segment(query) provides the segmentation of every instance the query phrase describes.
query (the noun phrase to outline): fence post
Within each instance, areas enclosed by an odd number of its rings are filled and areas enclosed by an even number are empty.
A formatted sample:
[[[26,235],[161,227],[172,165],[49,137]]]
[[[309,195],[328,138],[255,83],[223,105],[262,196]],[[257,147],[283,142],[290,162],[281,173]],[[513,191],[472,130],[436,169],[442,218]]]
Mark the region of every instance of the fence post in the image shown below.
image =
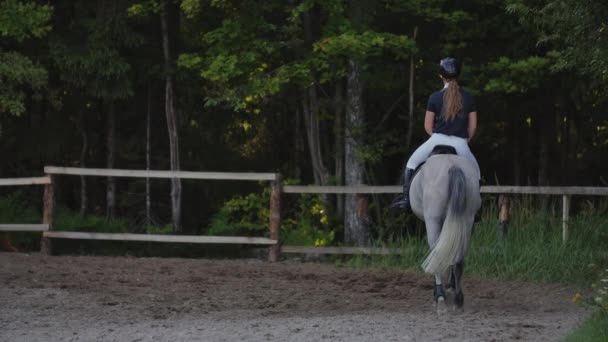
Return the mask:
[[[277,241],[277,243],[269,248],[269,262],[276,262],[279,260],[280,252],[279,235],[281,220],[281,202],[282,182],[282,178],[280,174],[277,174],[275,180],[271,182],[270,209],[270,238]]]
[[[562,195],[563,212],[562,221],[563,230],[562,235],[563,241],[567,241],[569,233],[568,230],[569,211],[570,207],[570,196],[568,195]]]
[[[499,222],[502,234],[502,238],[506,238],[507,233],[508,229],[509,215],[509,197],[505,194],[500,194],[498,198],[499,214]]]
[[[48,231],[52,231],[53,227],[55,203],[54,189],[55,185],[55,176],[49,175],[50,180],[49,184],[46,184],[44,188],[43,199],[43,223],[48,225]],[[50,238],[44,237],[44,231],[43,236],[41,240],[41,253],[47,255],[52,255],[52,242]]]

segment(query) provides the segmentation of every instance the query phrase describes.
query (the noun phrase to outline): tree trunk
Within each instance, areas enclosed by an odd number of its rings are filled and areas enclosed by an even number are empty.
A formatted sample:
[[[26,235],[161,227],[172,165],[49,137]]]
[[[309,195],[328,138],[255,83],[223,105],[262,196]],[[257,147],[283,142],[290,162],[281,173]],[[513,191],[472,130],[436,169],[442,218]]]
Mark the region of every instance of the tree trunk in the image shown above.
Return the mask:
[[[344,106],[344,95],[343,97],[344,87],[343,80],[341,79],[336,81],[334,100],[335,115],[334,122],[335,154],[335,173],[336,185],[344,185]],[[344,195],[340,194],[336,194],[336,213],[338,217],[343,217],[344,213]]]
[[[414,55],[412,55],[410,59],[410,64],[409,83],[408,88],[409,92],[408,113],[408,126],[406,140],[406,150],[409,154],[413,138],[414,127],[415,123],[414,106],[414,80],[415,68]],[[413,32],[413,39],[415,42],[417,35],[418,28],[416,25]]]
[[[523,131],[527,128],[522,125],[524,118],[519,115],[509,115],[510,121],[511,135],[513,143],[511,147],[512,149],[512,169],[513,173],[512,177],[512,185],[522,185],[521,178],[521,161],[523,157],[521,151],[522,147],[521,140],[523,137],[521,133]]]
[[[302,160],[304,153],[304,144],[301,127],[302,127],[302,115],[298,105],[296,105],[295,116],[295,124],[294,145],[294,154],[295,152],[294,160],[293,177],[296,179],[301,179],[302,175],[302,170],[300,166],[303,161]]]
[[[162,40],[164,60],[165,84],[165,109],[170,147],[170,167],[172,171],[176,171],[180,170],[179,155],[179,145],[177,121],[177,115],[174,104],[174,99],[173,72],[170,45],[170,40],[168,18],[168,12],[170,8],[168,0],[163,0],[161,10],[161,24]],[[172,223],[174,232],[181,232],[181,179],[172,177],[171,182]]]
[[[149,86],[148,91],[147,105],[146,126],[146,170],[150,170],[151,162],[151,149],[150,145],[151,141],[151,104],[152,100],[151,89]],[[150,178],[146,178],[146,184],[145,197],[146,207],[145,220],[146,230],[151,224],[151,205],[150,182]]]
[[[539,128],[541,131],[539,135],[539,155],[538,178],[538,186],[544,186],[548,185],[549,152],[549,139],[555,132],[550,131],[551,127],[549,120],[545,118],[544,122],[541,123]]]
[[[362,100],[362,94],[361,67],[357,61],[349,58],[348,65],[347,92],[347,103],[345,119],[345,179],[346,185],[361,185],[363,182],[363,161],[356,155],[359,148],[364,124],[364,110]],[[365,221],[366,217],[363,217],[358,210],[358,202],[356,194],[347,194],[345,201],[345,242],[350,243],[354,242],[361,246],[367,246],[369,234]]]
[[[108,102],[107,114],[107,118],[106,122],[107,128],[106,155],[106,168],[113,169],[115,162],[115,136],[116,132],[115,115],[115,105],[113,101]],[[111,219],[115,217],[115,205],[116,199],[115,197],[116,189],[115,177],[108,177],[106,187],[106,218]]]
[[[322,185],[327,184],[329,174],[323,162],[321,151],[321,144],[319,130],[319,121],[318,116],[319,110],[316,90],[313,86],[306,91],[301,92],[302,111],[304,120],[307,139],[313,169],[313,173],[315,184]]]
[[[313,169],[313,173],[315,184],[326,185],[329,178],[329,173],[323,162],[321,147],[320,125],[319,118],[319,103],[316,85],[315,82],[309,88],[301,92],[302,111],[305,125],[307,138]],[[306,42],[312,47],[312,33],[310,15],[307,11],[302,14],[302,19]]]
[[[80,114],[80,128],[82,140],[82,146],[80,155],[79,164],[81,168],[86,168],[86,157],[88,149],[88,137],[86,124],[85,120],[85,116],[82,111]],[[79,214],[82,218],[86,215],[88,194],[87,196],[87,184],[85,176],[80,176],[80,182],[81,186],[80,191],[80,208]]]

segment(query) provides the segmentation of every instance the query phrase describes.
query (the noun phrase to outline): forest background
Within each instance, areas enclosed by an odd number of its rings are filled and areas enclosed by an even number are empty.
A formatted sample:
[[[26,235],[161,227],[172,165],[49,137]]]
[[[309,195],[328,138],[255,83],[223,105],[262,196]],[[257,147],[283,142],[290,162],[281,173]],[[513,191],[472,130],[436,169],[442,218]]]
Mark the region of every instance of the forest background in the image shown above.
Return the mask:
[[[399,185],[404,161],[426,138],[422,123],[428,95],[442,87],[436,68],[441,57],[454,56],[462,62],[461,85],[476,96],[480,128],[470,147],[481,165],[483,184],[607,186],[608,112],[605,84],[608,78],[608,4],[599,0],[478,0],[292,1],[264,0],[29,1],[1,0],[0,7],[0,176],[25,177],[41,175],[45,165],[100,168],[280,173],[291,184],[355,185],[360,184]],[[60,177],[57,197],[63,210],[127,222],[121,230],[199,234],[263,235],[267,230],[268,185],[231,181],[177,181]],[[357,215],[356,196],[303,196],[287,200],[282,231],[299,232],[290,238],[321,244],[342,242],[366,245],[372,238],[394,238],[411,217],[389,213],[390,196],[373,197],[367,220]],[[40,203],[40,191],[2,189],[2,195]]]

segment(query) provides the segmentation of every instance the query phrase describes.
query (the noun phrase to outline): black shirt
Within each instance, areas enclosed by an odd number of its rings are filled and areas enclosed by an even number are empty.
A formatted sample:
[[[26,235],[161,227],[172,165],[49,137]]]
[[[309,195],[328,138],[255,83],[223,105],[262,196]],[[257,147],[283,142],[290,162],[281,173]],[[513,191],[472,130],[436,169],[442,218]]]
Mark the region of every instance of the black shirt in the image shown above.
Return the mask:
[[[433,133],[441,133],[447,135],[461,137],[467,139],[468,137],[468,133],[469,113],[477,111],[475,102],[473,96],[461,89],[460,89],[463,99],[463,110],[456,115],[452,120],[446,122],[442,117],[441,113],[443,106],[443,96],[446,89],[432,93],[429,98],[427,106],[427,111],[435,113],[435,118],[434,122]]]

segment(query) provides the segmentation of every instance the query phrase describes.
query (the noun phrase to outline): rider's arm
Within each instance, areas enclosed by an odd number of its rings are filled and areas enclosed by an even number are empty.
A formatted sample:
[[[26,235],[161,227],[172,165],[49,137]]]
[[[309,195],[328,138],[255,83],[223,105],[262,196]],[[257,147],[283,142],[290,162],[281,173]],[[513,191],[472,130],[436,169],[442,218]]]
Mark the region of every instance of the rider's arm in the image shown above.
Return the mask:
[[[427,110],[425,115],[425,119],[424,126],[425,130],[429,136],[433,134],[434,121],[435,117],[435,113]]]
[[[477,126],[477,112],[475,111],[469,113],[468,130],[468,137],[467,141],[471,141],[474,136],[476,132]]]

